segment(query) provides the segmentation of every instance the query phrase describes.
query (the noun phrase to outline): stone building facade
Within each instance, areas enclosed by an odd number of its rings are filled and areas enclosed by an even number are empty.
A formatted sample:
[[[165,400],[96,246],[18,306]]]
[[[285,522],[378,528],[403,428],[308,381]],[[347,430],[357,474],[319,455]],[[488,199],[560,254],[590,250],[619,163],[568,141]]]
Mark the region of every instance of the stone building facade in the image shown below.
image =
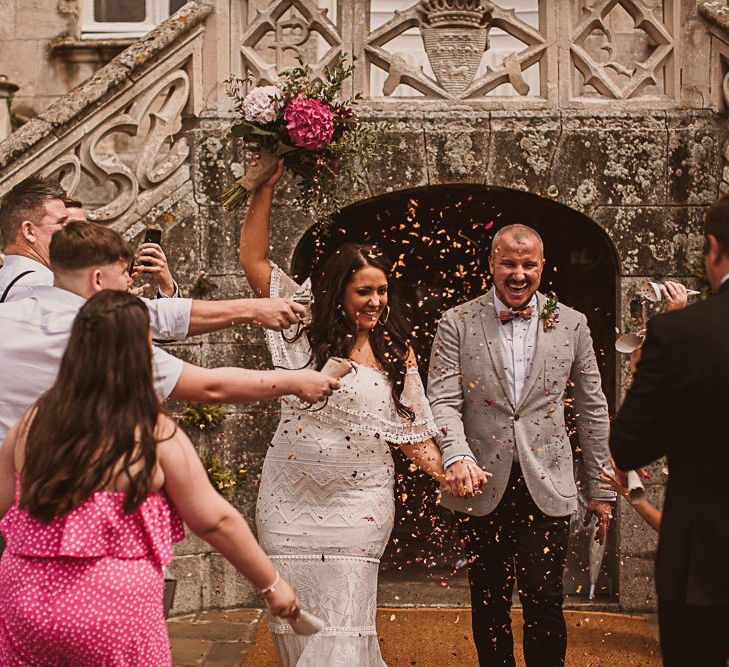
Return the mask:
[[[729,11],[723,3],[688,0],[526,0],[487,3],[476,0],[222,0],[189,2],[149,33],[139,37],[127,24],[108,34],[83,31],[94,5],[78,0],[15,0],[0,5],[0,93],[13,94],[10,109],[14,132],[0,143],[0,195],[31,173],[58,175],[69,190],[89,205],[91,217],[136,239],[147,226],[161,226],[174,272],[185,293],[220,299],[249,293],[236,259],[240,219],[220,206],[221,195],[248,162],[246,148],[228,137],[232,117],[223,82],[231,73],[269,82],[300,53],[319,73],[342,51],[358,58],[350,92],[362,94],[361,113],[369,122],[388,121],[381,152],[361,184],[343,184],[349,199],[329,237],[312,230],[312,221],[291,207],[296,185],[287,178],[277,194],[273,226],[272,259],[304,275],[317,249],[347,238],[376,238],[400,250],[405,284],[423,333],[419,353],[427,355],[428,337],[441,310],[483,289],[483,257],[498,226],[515,220],[533,224],[544,234],[550,264],[545,280],[590,319],[612,412],[629,382],[626,365],[612,350],[616,330],[634,330],[648,313],[638,294],[645,279],[670,277],[700,287],[703,212],[729,185],[729,150],[725,122],[729,91]],[[201,448],[217,454],[237,481],[235,500],[250,520],[253,514],[257,476],[278,416],[273,403],[241,407],[228,405],[219,431],[197,435]],[[626,610],[654,608],[652,569],[655,537],[622,505],[602,574],[601,587]],[[172,569],[178,580],[177,612],[255,602],[254,594],[223,560],[194,538],[179,548]],[[176,354],[201,365],[263,367],[270,364],[259,329],[243,327],[172,346]],[[667,471],[656,464],[648,495],[660,505]],[[404,511],[403,537],[419,522]],[[575,593],[584,590],[585,573],[575,573]],[[164,17],[165,10],[149,0],[142,5]],[[429,239],[440,232],[446,235],[435,247]]]

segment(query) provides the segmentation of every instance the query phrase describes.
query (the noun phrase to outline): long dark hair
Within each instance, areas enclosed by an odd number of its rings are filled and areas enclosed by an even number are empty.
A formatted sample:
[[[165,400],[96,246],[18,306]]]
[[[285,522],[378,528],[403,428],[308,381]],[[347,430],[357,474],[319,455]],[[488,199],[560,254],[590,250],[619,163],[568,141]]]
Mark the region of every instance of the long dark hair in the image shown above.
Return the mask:
[[[401,402],[410,348],[409,339],[409,328],[398,304],[397,296],[393,289],[392,273],[393,265],[376,245],[347,243],[340,247],[326,260],[313,285],[313,300],[310,323],[300,332],[308,337],[312,352],[311,363],[318,371],[331,356],[349,357],[356,341],[357,325],[346,316],[342,304],[345,289],[357,271],[364,267],[369,266],[382,270],[388,281],[388,297],[389,313],[384,324],[378,323],[370,333],[370,341],[375,358],[390,379],[392,395],[398,414],[409,419],[414,419],[414,412]]]
[[[118,473],[125,473],[130,480],[124,503],[124,510],[130,513],[136,510],[149,493],[156,461],[156,426],[161,407],[154,390],[151,351],[149,340],[149,315],[146,307],[139,299],[121,291],[105,290],[90,298],[77,314],[55,384],[36,403],[34,416],[28,430],[20,505],[39,521],[48,522],[78,507],[95,492],[111,484]],[[141,462],[137,473],[131,474],[131,467]]]

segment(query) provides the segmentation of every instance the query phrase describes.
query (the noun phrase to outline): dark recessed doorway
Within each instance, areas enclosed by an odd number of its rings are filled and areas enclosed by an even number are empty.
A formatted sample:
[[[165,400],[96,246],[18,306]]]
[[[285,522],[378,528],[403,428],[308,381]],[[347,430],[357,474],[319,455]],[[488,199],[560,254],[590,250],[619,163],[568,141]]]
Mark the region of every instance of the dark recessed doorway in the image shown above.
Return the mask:
[[[615,350],[616,292],[618,267],[614,249],[607,235],[594,221],[573,209],[526,192],[475,185],[441,185],[396,192],[359,202],[340,211],[328,229],[313,228],[303,236],[295,251],[292,269],[299,280],[316,275],[316,268],[336,247],[348,241],[377,243],[393,261],[397,261],[399,277],[395,287],[402,302],[407,303],[414,334],[414,343],[424,378],[431,345],[439,317],[446,309],[482,294],[491,286],[487,259],[493,235],[502,226],[519,222],[534,227],[543,237],[547,262],[540,290],[556,292],[562,302],[586,313],[593,336],[605,392],[612,412],[616,396]],[[411,473],[403,460],[398,460],[398,518],[384,564],[409,565],[416,561],[439,570],[453,566],[461,558],[450,515],[435,505],[434,486],[420,475]],[[567,592],[587,591],[587,546],[576,539],[572,546],[565,583]],[[600,583],[602,589],[614,593],[615,567],[613,536]]]

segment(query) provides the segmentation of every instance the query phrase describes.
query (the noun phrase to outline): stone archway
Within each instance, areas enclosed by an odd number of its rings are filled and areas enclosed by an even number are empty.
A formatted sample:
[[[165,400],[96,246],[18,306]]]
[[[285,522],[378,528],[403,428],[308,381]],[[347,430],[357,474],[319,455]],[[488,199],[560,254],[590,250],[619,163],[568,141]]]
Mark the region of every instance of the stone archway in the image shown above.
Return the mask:
[[[344,241],[377,242],[398,265],[398,290],[409,311],[415,334],[414,343],[424,372],[439,316],[444,310],[481,294],[490,286],[487,257],[494,232],[506,224],[521,222],[536,228],[543,237],[547,260],[541,290],[554,290],[563,302],[586,313],[593,335],[605,391],[612,413],[616,400],[616,362],[614,346],[618,292],[618,259],[612,242],[601,227],[585,215],[556,202],[521,191],[468,184],[430,186],[394,192],[356,203],[341,210],[328,230],[312,228],[303,235],[294,252],[292,270],[300,280],[308,276],[320,261]],[[409,471],[404,461],[399,461],[398,518],[384,561],[385,567],[423,562],[439,573],[447,572],[460,557],[451,524],[450,514],[439,509],[434,502],[434,489],[430,481]],[[567,593],[587,592],[587,542],[583,536],[572,542],[565,583]],[[612,536],[598,589],[612,594],[616,593],[617,567],[615,540]]]

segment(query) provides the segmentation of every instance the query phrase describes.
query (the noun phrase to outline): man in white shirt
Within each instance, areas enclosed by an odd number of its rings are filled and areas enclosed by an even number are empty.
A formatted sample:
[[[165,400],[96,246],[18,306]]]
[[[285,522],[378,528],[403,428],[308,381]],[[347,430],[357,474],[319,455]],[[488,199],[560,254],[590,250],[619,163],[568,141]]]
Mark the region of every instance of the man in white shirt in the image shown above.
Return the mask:
[[[50,256],[55,275],[55,286],[37,286],[29,298],[0,305],[0,367],[3,371],[3,380],[0,384],[0,443],[23,413],[54,381],[78,309],[93,294],[104,289],[127,290],[131,282],[128,265],[134,255],[130,246],[118,233],[94,223],[68,223],[50,242]],[[155,382],[160,399],[171,397],[181,400],[207,402],[243,403],[290,394],[296,395],[309,402],[316,402],[338,387],[338,382],[316,371],[258,371],[235,368],[204,369],[184,362],[156,347],[154,355]],[[276,329],[289,326],[298,304],[285,304],[292,315],[278,319],[270,313],[280,309],[282,300],[259,299],[210,302],[177,299],[147,302],[151,318],[151,332],[154,337],[181,339],[191,334],[217,330],[238,323],[265,320]],[[187,317],[180,316],[179,303],[187,304]],[[268,312],[259,311],[257,302],[268,302],[264,307]]]
[[[0,303],[19,300],[32,295],[36,287],[53,287],[53,273],[50,267],[50,245],[53,235],[71,221],[79,221],[102,234],[105,227],[85,222],[85,214],[79,202],[67,198],[64,191],[53,181],[32,177],[17,185],[3,200],[0,210],[0,228],[6,241],[4,266],[0,269]],[[305,308],[282,299],[241,299],[222,301],[194,301],[182,299],[151,301],[144,299],[150,311],[153,335],[156,340],[181,340],[188,336],[215,331],[245,322],[257,322],[268,328],[279,330],[298,322],[299,316],[305,313]],[[135,272],[143,271],[140,262],[145,261],[151,263],[150,271],[156,270],[162,264],[166,265],[166,258],[157,244],[145,244],[134,268]],[[169,275],[172,287],[159,296],[178,296],[176,285]],[[45,291],[45,296],[58,293]]]
[[[166,256],[160,245],[156,243],[143,242],[135,261],[133,278],[141,277],[145,278],[149,277],[153,278],[157,285],[157,298],[177,298],[181,296],[179,288],[171,273]],[[66,208],[68,222],[78,221],[87,222],[86,212],[81,201],[67,195],[63,200]],[[141,292],[150,285],[145,285],[137,289]]]
[[[53,279],[49,258],[49,245],[53,234],[64,226],[68,218],[63,200],[65,193],[58,183],[48,180],[32,177],[15,186],[5,197],[0,208],[0,230],[3,234],[5,259],[0,272],[0,303],[28,296],[35,285],[52,285]]]
[[[21,299],[29,296],[33,287],[39,285],[50,286],[54,283],[49,261],[49,245],[52,234],[69,221],[86,221],[85,211],[80,201],[66,196],[64,191],[57,182],[37,177],[31,177],[18,184],[4,197],[0,210],[0,226],[5,242],[4,252],[5,260],[0,270],[0,303]],[[158,297],[180,297],[179,289],[170,272],[164,253],[159,245],[145,243],[135,261],[135,272],[139,275],[151,274],[156,280]]]

